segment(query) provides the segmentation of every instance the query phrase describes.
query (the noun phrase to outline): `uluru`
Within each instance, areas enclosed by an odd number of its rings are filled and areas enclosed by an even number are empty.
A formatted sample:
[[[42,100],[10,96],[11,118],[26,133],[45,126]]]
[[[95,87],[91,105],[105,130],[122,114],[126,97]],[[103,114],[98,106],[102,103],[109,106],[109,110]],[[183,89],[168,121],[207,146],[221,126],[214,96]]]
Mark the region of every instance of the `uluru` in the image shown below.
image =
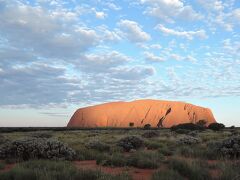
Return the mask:
[[[216,122],[211,110],[210,109],[183,102],[174,101],[156,100],[147,99],[145,100],[137,100],[129,102],[112,102],[81,108],[76,111],[71,118],[67,126],[70,127],[127,127],[131,126],[136,127],[143,127],[147,124],[149,124],[153,127],[171,127],[171,126],[183,123],[196,123],[200,120],[205,120],[207,124]]]

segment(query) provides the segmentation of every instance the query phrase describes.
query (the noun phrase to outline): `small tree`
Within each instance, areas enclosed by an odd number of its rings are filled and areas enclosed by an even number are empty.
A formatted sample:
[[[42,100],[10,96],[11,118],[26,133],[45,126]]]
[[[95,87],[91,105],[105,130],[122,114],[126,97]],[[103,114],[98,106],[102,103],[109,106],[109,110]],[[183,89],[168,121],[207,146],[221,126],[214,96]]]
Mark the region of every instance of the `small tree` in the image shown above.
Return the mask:
[[[196,124],[202,127],[206,127],[207,121],[205,120],[199,120]]]
[[[132,122],[130,122],[129,125],[129,127],[134,127],[134,123]]]
[[[145,124],[144,127],[144,129],[150,129],[151,127],[151,125],[149,124]]]
[[[207,127],[210,129],[216,131],[218,131],[225,128],[225,125],[221,123],[212,123]]]

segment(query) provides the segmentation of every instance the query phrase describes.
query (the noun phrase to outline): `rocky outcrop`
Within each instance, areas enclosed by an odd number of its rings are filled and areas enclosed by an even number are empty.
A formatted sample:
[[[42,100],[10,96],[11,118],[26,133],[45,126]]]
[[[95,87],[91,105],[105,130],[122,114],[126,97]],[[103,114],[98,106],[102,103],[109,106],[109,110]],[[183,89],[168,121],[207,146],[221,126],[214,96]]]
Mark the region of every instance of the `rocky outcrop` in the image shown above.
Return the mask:
[[[170,127],[182,123],[195,123],[201,120],[205,120],[208,124],[216,122],[214,117],[210,109],[190,104],[183,102],[170,101],[154,100],[137,100],[130,102],[115,102],[102,104],[78,109],[71,118],[67,126],[70,127],[129,127],[130,124],[135,127],[144,127],[145,124],[149,124],[153,127]]]

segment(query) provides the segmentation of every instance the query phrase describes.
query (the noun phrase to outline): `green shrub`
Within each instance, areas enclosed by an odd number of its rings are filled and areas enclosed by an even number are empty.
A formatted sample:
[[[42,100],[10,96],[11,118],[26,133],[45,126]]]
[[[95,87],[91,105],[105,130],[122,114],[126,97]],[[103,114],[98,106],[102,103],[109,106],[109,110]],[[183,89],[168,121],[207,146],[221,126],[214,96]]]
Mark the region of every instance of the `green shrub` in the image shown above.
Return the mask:
[[[157,149],[163,147],[164,145],[158,142],[154,141],[147,141],[144,143],[147,148],[150,149]]]
[[[201,142],[201,140],[199,138],[190,136],[184,136],[177,139],[177,144],[190,145],[197,144]]]
[[[129,166],[133,166],[139,168],[148,168],[152,169],[160,167],[159,166],[160,161],[164,160],[164,157],[160,154],[156,152],[144,152],[139,151],[141,152],[136,152],[129,157],[128,158],[128,164]]]
[[[225,125],[221,123],[212,123],[210,124],[209,124],[208,128],[212,130],[217,131],[221,130],[225,128]]]
[[[181,174],[181,175],[190,179],[198,180],[202,180],[209,179],[211,178],[209,173],[207,169],[206,168],[206,164],[202,164],[199,162],[195,161],[187,163],[187,162],[176,159],[171,159],[169,162],[170,169],[172,169],[176,171]]]
[[[143,143],[143,140],[137,136],[128,136],[126,137],[125,137],[119,140],[117,144],[117,145],[121,147],[126,151],[130,151],[132,149],[140,149],[138,148],[142,147]]]
[[[156,131],[149,131],[145,132],[143,135],[142,133],[142,137],[147,138],[151,138],[160,136],[158,135],[160,134]]]
[[[0,149],[0,158],[6,159],[9,158],[19,158],[20,160],[37,159],[61,159],[72,160],[75,156],[75,151],[66,145],[59,141],[51,139],[41,138],[33,138],[29,139],[25,139],[17,140],[7,143],[4,144]]]
[[[182,134],[188,134],[192,131],[185,129],[177,129],[173,131],[177,132],[175,133]]]
[[[97,164],[99,164],[107,166],[115,166],[119,167],[126,166],[127,164],[126,156],[125,158],[124,155],[120,153],[113,153],[113,154],[106,156],[102,156],[97,159]]]
[[[169,156],[173,155],[174,151],[173,149],[168,146],[164,145],[166,146],[163,146],[160,148],[158,150],[159,153],[164,155],[165,156]]]
[[[4,169],[5,167],[5,163],[1,162],[0,163],[0,170]]]
[[[240,163],[232,163],[234,164],[226,163],[222,163],[221,165],[220,163],[220,167],[221,173],[219,179],[222,180],[238,180],[240,177],[239,166],[240,168]]]
[[[28,161],[17,165],[12,169],[8,172],[0,173],[0,180],[64,180],[62,179],[71,180],[126,180],[124,179],[129,180],[132,179],[126,174],[112,175],[103,173],[99,171],[91,170],[79,170],[69,162],[63,161],[59,161],[39,160],[35,160],[33,161]]]
[[[177,172],[171,169],[169,170],[159,170],[153,174],[152,179],[153,180],[184,180],[184,178]]]
[[[143,128],[146,129],[150,129],[151,127],[151,125],[149,124],[145,124]]]
[[[0,145],[6,143],[8,141],[5,136],[4,136],[0,134]]]
[[[205,128],[196,124],[190,123],[182,123],[184,124],[179,124],[175,126],[172,126],[171,129],[172,131],[176,131],[178,129],[184,129],[192,131],[195,130],[204,130]]]
[[[52,134],[47,132],[33,132],[35,133],[31,133],[30,136],[36,138],[51,138],[52,136]]]
[[[86,146],[88,148],[97,150],[102,152],[105,151],[109,151],[110,150],[110,146],[102,142],[99,141],[101,140],[95,140],[97,139],[93,140],[87,143]]]
[[[208,144],[209,148],[210,148],[217,154],[218,154],[223,157],[228,158],[240,158],[240,136],[234,136],[230,137],[221,141],[219,141],[213,142]]]

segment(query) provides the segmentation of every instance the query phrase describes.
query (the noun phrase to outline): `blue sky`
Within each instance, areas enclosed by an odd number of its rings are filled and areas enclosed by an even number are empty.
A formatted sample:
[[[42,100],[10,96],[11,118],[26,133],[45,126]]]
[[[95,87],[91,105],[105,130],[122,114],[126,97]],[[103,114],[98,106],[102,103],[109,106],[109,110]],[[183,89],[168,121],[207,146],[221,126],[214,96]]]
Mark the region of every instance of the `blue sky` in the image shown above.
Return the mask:
[[[104,102],[140,99],[145,98],[163,99],[183,101],[211,108],[217,120],[227,125],[240,125],[238,108],[240,104],[240,2],[236,0],[221,1],[217,0],[198,0],[194,1],[172,0],[124,0],[120,1],[108,0],[69,1],[57,0],[0,0],[0,126],[65,126],[74,111],[80,107]]]

